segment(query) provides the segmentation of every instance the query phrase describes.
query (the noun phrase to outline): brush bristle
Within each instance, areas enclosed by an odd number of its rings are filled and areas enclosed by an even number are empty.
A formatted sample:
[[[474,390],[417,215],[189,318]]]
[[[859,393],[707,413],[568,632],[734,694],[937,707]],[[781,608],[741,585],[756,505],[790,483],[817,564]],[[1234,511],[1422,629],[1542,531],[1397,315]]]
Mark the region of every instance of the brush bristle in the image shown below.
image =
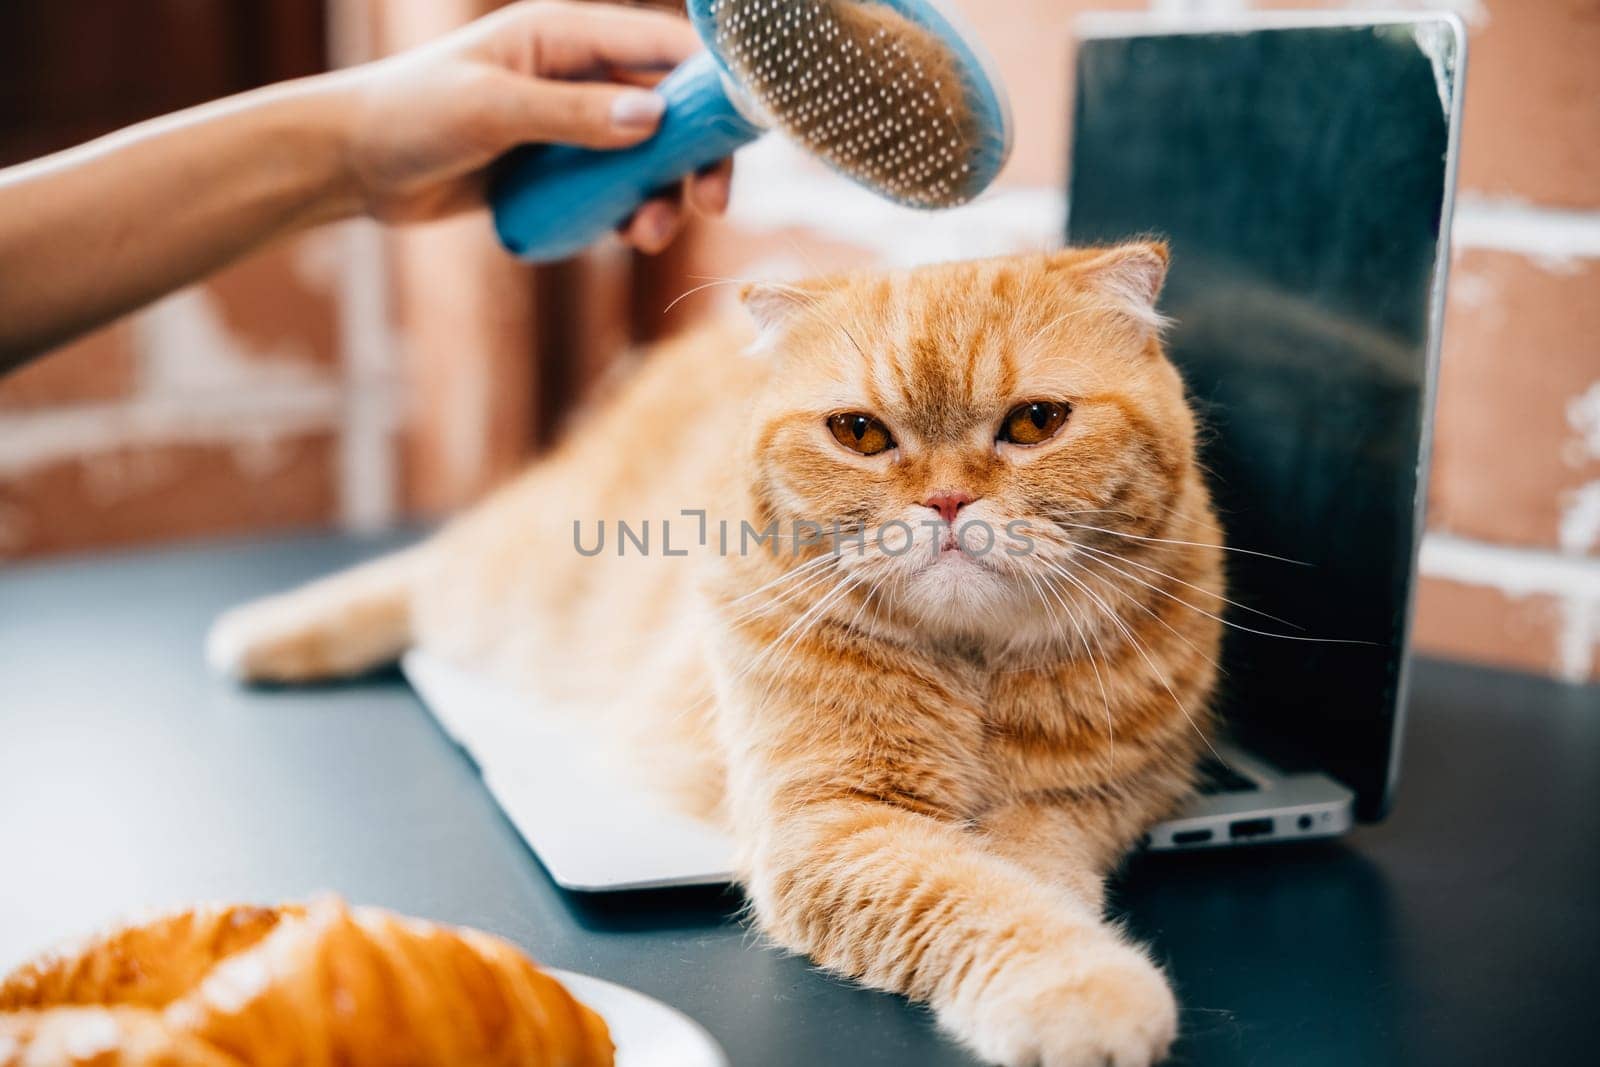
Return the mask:
[[[833,2],[796,2],[792,0],[711,0],[717,48],[743,88],[784,131],[840,171],[895,200],[917,207],[944,207],[965,202],[979,191],[972,162],[978,138],[957,66],[937,36],[884,4],[837,0]]]

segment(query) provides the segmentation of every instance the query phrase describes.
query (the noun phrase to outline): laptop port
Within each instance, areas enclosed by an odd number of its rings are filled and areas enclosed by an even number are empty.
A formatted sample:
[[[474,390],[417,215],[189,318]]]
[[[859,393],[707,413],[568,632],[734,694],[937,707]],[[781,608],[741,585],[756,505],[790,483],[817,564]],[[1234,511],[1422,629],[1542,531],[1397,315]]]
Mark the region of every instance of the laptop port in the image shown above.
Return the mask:
[[[1229,837],[1236,840],[1264,836],[1272,834],[1274,829],[1274,821],[1269,817],[1240,820],[1231,823],[1229,829]]]
[[[1172,844],[1177,845],[1187,845],[1203,843],[1211,841],[1213,837],[1213,830],[1209,829],[1192,830],[1175,832],[1172,836]]]

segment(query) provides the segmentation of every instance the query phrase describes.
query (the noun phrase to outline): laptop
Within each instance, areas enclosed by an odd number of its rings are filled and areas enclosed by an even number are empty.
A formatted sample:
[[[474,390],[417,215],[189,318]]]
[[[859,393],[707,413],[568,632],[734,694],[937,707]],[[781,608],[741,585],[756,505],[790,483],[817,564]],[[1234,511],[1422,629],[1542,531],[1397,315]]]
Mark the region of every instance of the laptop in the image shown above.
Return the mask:
[[[1219,697],[1228,737],[1208,764],[1203,794],[1187,812],[1150,832],[1151,849],[1195,848],[1334,835],[1386,814],[1398,781],[1411,614],[1423,513],[1460,123],[1465,32],[1452,14],[1386,17],[1268,16],[1202,22],[1102,16],[1080,22],[1066,240],[1085,245],[1153,233],[1169,240],[1173,259],[1161,310],[1174,321],[1168,343],[1202,421],[1202,454],[1229,546],[1229,596],[1252,611],[1229,610]]]
[[[1200,26],[1141,18],[1095,18],[1079,25],[1067,240],[1082,245],[1153,233],[1169,240],[1174,258],[1161,310],[1174,320],[1169,345],[1204,423],[1203,454],[1230,547],[1230,598],[1253,610],[1229,612],[1219,696],[1227,733],[1206,765],[1203,792],[1184,813],[1151,829],[1147,849],[1188,849],[1333,836],[1387,812],[1398,776],[1409,623],[1420,537],[1460,115],[1464,27],[1448,14],[1387,18],[1262,17]],[[539,717],[488,681],[414,651],[404,662],[406,672],[445,730],[477,761],[491,794],[558,884],[585,892],[720,883],[732,880],[732,842],[719,831],[666,809],[553,717]]]

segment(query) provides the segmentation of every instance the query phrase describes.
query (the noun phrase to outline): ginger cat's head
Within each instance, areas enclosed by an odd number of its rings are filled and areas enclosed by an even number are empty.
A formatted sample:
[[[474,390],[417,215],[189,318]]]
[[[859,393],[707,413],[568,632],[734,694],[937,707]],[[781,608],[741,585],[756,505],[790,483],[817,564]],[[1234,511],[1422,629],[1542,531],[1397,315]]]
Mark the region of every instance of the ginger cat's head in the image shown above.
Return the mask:
[[[1195,492],[1194,425],[1179,376],[1163,354],[1154,304],[1168,265],[1164,245],[1138,242],[1109,249],[1085,249],[825,279],[796,286],[750,286],[744,298],[762,331],[755,348],[774,365],[754,419],[748,482],[759,519],[777,520],[787,536],[797,522],[821,527],[841,566],[901,618],[941,635],[992,635],[1008,640],[1046,639],[1039,616],[1064,600],[1096,616],[1095,583],[1082,576],[1083,544],[1120,552],[1157,529],[1185,492]],[[864,551],[853,538],[833,534],[864,530]]]

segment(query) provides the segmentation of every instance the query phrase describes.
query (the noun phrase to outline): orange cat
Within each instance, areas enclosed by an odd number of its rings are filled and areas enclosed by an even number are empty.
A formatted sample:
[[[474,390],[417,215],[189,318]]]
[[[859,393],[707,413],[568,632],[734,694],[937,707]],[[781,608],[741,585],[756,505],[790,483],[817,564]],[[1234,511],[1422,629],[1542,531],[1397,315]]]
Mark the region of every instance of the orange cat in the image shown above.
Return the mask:
[[[1163,1057],[1176,1031],[1175,1003],[1162,973],[1102,915],[1102,879],[1141,832],[1185,797],[1208,721],[1222,599],[1220,535],[1195,461],[1193,418],[1159,340],[1154,301],[1166,270],[1165,248],[1143,243],[747,288],[756,334],[715,327],[666,344],[526,475],[423,546],[223,617],[211,638],[215,662],[243,678],[293,681],[364,670],[414,644],[509,679],[548,706],[594,721],[684,805],[734,828],[743,883],[764,932],[835,972],[930,1003],[942,1026],[987,1059],[1008,1065],[1145,1064]]]

